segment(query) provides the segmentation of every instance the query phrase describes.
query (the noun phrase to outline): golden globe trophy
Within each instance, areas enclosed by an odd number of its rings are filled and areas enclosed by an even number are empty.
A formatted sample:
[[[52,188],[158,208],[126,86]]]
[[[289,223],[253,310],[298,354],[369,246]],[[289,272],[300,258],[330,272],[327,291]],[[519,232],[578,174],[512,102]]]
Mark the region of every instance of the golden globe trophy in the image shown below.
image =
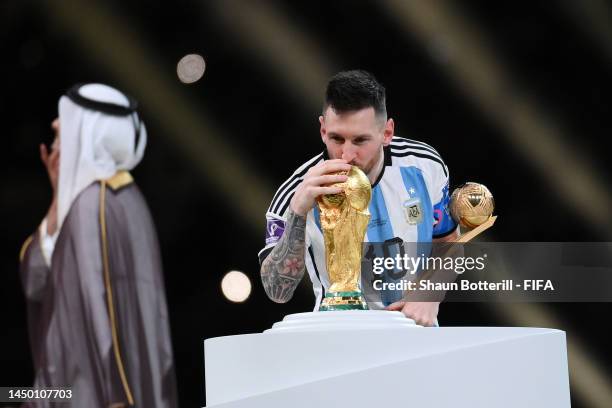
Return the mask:
[[[459,224],[462,229],[462,235],[454,242],[463,243],[468,242],[484,231],[492,226],[498,217],[492,215],[494,208],[494,199],[487,187],[481,184],[472,182],[468,182],[454,190],[451,196],[449,205],[452,218]]]
[[[319,196],[317,200],[320,214],[320,222],[324,237],[326,265],[330,281],[330,286],[319,310],[324,311],[347,310],[367,310],[368,308],[359,286],[361,271],[361,263],[364,237],[370,217],[368,208],[371,197],[371,184],[366,175],[357,166],[352,166],[347,175],[349,179],[345,182],[333,184],[343,188],[343,192],[336,194]]]

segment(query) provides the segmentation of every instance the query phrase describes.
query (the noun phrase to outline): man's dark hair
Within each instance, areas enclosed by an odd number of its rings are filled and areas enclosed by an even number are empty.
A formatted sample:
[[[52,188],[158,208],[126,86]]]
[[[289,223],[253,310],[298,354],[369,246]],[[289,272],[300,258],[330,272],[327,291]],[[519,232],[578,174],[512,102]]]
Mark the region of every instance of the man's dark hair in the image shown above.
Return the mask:
[[[336,113],[340,113],[359,110],[370,107],[373,107],[377,116],[382,116],[386,118],[386,96],[384,86],[378,82],[372,74],[363,70],[351,70],[340,72],[333,76],[328,83],[325,96],[325,102],[323,108],[323,114],[330,105]]]

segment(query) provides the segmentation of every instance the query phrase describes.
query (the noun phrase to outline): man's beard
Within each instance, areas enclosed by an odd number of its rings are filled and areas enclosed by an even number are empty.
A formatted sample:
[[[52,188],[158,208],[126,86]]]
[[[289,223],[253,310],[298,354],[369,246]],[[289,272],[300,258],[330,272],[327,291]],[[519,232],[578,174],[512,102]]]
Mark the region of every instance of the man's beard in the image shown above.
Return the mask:
[[[355,165],[357,167],[361,170],[369,177],[371,172],[376,171],[374,170],[378,167],[379,161],[383,160],[382,154],[377,157],[373,159],[368,163],[366,164],[367,165],[350,163],[351,165]]]

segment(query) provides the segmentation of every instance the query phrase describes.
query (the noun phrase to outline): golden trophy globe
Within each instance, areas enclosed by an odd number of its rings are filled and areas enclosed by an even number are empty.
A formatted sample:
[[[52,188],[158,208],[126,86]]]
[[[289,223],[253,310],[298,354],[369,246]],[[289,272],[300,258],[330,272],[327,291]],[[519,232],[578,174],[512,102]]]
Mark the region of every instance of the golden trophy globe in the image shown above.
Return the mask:
[[[467,242],[493,225],[497,217],[492,215],[495,207],[493,196],[487,187],[482,184],[472,182],[468,182],[454,190],[451,196],[449,205],[452,218],[467,232],[463,233],[456,242]]]
[[[355,165],[346,174],[348,178],[347,182],[333,184],[344,188],[342,193],[321,196],[317,198],[317,204],[319,208],[321,228],[323,232],[325,248],[326,264],[330,282],[330,286],[319,310],[324,311],[347,310],[367,310],[368,308],[359,286],[361,271],[361,264],[364,238],[370,217],[368,208],[371,197],[371,184],[366,175]]]

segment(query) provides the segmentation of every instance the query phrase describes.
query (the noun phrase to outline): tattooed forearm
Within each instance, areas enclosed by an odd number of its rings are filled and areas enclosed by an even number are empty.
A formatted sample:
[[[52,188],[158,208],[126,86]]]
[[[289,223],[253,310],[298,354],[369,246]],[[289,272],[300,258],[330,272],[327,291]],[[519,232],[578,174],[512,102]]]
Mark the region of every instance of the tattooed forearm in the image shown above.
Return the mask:
[[[305,236],[306,218],[295,214],[289,209],[285,231],[283,235],[274,248],[262,263],[261,270],[261,277],[264,288],[268,296],[274,301],[280,303],[285,303],[292,297],[293,293],[304,275],[305,268],[304,264],[305,252]]]

